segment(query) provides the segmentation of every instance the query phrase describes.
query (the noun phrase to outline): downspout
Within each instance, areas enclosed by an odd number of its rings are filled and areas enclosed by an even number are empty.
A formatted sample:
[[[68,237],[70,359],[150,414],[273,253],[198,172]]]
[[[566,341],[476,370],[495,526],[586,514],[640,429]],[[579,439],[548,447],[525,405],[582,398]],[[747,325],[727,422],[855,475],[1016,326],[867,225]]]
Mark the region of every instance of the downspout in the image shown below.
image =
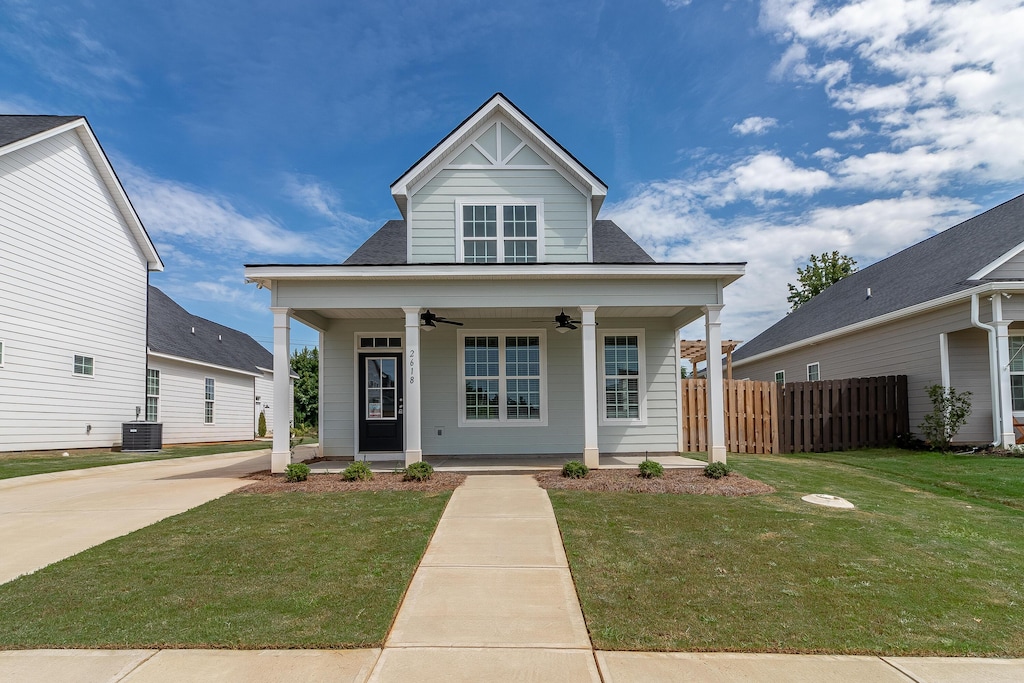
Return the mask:
[[[999,374],[997,344],[997,332],[995,326],[980,322],[979,312],[979,293],[974,293],[971,299],[971,324],[975,327],[988,332],[989,348],[989,360],[993,429],[993,436],[992,443],[998,446],[1001,440],[1001,415],[999,391]]]

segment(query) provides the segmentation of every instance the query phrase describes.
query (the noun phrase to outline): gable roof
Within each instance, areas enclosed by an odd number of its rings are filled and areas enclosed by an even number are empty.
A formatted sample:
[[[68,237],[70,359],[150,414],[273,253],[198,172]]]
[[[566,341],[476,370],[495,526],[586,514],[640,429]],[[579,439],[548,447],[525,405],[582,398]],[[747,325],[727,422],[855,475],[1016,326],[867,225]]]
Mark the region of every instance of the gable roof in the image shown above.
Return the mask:
[[[974,279],[1004,257],[1008,252],[1019,251],[1024,242],[1024,194],[907,248],[835,283],[734,352],[734,363],[792,344],[930,301],[965,291],[992,280]]]
[[[191,314],[156,287],[150,285],[148,303],[148,347],[151,352],[241,371],[256,375],[262,374],[260,368],[273,371],[273,354],[247,334]]]
[[[101,146],[84,116],[19,115],[0,115],[0,155],[6,154],[69,131],[74,131],[81,141],[147,263],[148,271],[163,271],[163,264],[156,249]]]
[[[516,124],[518,131],[523,133],[534,144],[557,161],[563,170],[589,188],[593,213],[596,217],[607,192],[607,186],[591,171],[512,102],[502,92],[497,92],[458,125],[391,184],[392,195],[402,214],[405,218],[410,187],[421,178],[435,171],[452,152],[458,146],[477,132],[482,132],[484,126],[495,112],[501,112],[509,120]]]
[[[406,244],[407,237],[406,222],[401,220],[389,220],[345,261],[343,265],[403,265],[408,263]],[[596,220],[593,229],[593,263],[614,264],[639,264],[656,262],[634,240],[611,220]]]

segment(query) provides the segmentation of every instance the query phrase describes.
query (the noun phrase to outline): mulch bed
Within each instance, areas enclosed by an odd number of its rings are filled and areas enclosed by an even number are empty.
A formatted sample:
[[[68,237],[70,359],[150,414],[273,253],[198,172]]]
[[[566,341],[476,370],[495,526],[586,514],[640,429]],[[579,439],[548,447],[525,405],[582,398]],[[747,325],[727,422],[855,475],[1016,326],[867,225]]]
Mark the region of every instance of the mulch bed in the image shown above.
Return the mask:
[[[774,493],[775,489],[769,485],[734,472],[718,480],[704,476],[703,469],[666,469],[662,478],[642,479],[635,469],[611,469],[591,470],[584,479],[563,478],[560,471],[543,472],[535,475],[541,487],[550,489],[608,492],[692,494],[728,496],[733,497]]]
[[[260,471],[247,476],[255,482],[239,490],[240,493],[253,494],[262,494],[282,492],[300,492],[315,493],[365,491],[419,491],[433,493],[452,491],[465,480],[466,475],[457,473],[443,472],[435,472],[431,478],[425,481],[405,481],[402,474],[390,473],[375,473],[373,479],[366,481],[346,481],[338,474],[310,474],[305,482],[286,482],[284,474],[272,474],[268,471]]]

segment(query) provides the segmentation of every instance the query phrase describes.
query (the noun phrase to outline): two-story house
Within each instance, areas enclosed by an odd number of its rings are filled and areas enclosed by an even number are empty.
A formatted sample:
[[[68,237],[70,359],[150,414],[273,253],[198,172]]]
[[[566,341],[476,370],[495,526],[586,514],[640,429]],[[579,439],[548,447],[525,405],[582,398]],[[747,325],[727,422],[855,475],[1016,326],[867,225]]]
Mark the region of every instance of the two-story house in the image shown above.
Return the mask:
[[[403,455],[408,464],[426,455],[541,454],[580,456],[589,466],[598,466],[600,453],[678,453],[682,436],[678,349],[679,329],[704,316],[711,356],[719,357],[723,288],[744,274],[743,263],[657,263],[613,222],[596,219],[607,193],[605,183],[499,92],[477,109],[390,186],[402,219],[387,222],[341,265],[248,265],[245,277],[271,291],[274,317],[275,397],[284,404],[291,318],[320,331],[320,445],[326,456]],[[725,460],[721,381],[711,381],[711,459]],[[273,470],[282,471],[289,461],[286,415],[275,412]]]

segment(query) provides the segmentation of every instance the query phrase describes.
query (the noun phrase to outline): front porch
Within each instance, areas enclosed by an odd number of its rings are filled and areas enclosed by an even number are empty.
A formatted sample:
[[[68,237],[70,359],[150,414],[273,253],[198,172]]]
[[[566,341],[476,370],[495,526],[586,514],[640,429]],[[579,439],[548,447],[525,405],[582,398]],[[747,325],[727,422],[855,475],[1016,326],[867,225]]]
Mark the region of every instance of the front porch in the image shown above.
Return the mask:
[[[540,455],[520,454],[516,455],[446,455],[424,456],[423,460],[432,465],[436,471],[445,472],[480,473],[524,473],[551,470],[560,470],[565,463],[576,458],[565,455]],[[602,469],[635,469],[646,458],[641,454],[622,454],[608,453],[600,455],[598,467]],[[654,454],[646,457],[661,464],[666,469],[693,469],[706,467],[706,461],[680,455],[668,454]],[[397,457],[369,457],[359,456],[359,461],[366,461],[373,472],[391,472],[405,467],[405,460]],[[340,473],[353,461],[349,460],[326,460],[310,464],[311,473],[332,474]]]

